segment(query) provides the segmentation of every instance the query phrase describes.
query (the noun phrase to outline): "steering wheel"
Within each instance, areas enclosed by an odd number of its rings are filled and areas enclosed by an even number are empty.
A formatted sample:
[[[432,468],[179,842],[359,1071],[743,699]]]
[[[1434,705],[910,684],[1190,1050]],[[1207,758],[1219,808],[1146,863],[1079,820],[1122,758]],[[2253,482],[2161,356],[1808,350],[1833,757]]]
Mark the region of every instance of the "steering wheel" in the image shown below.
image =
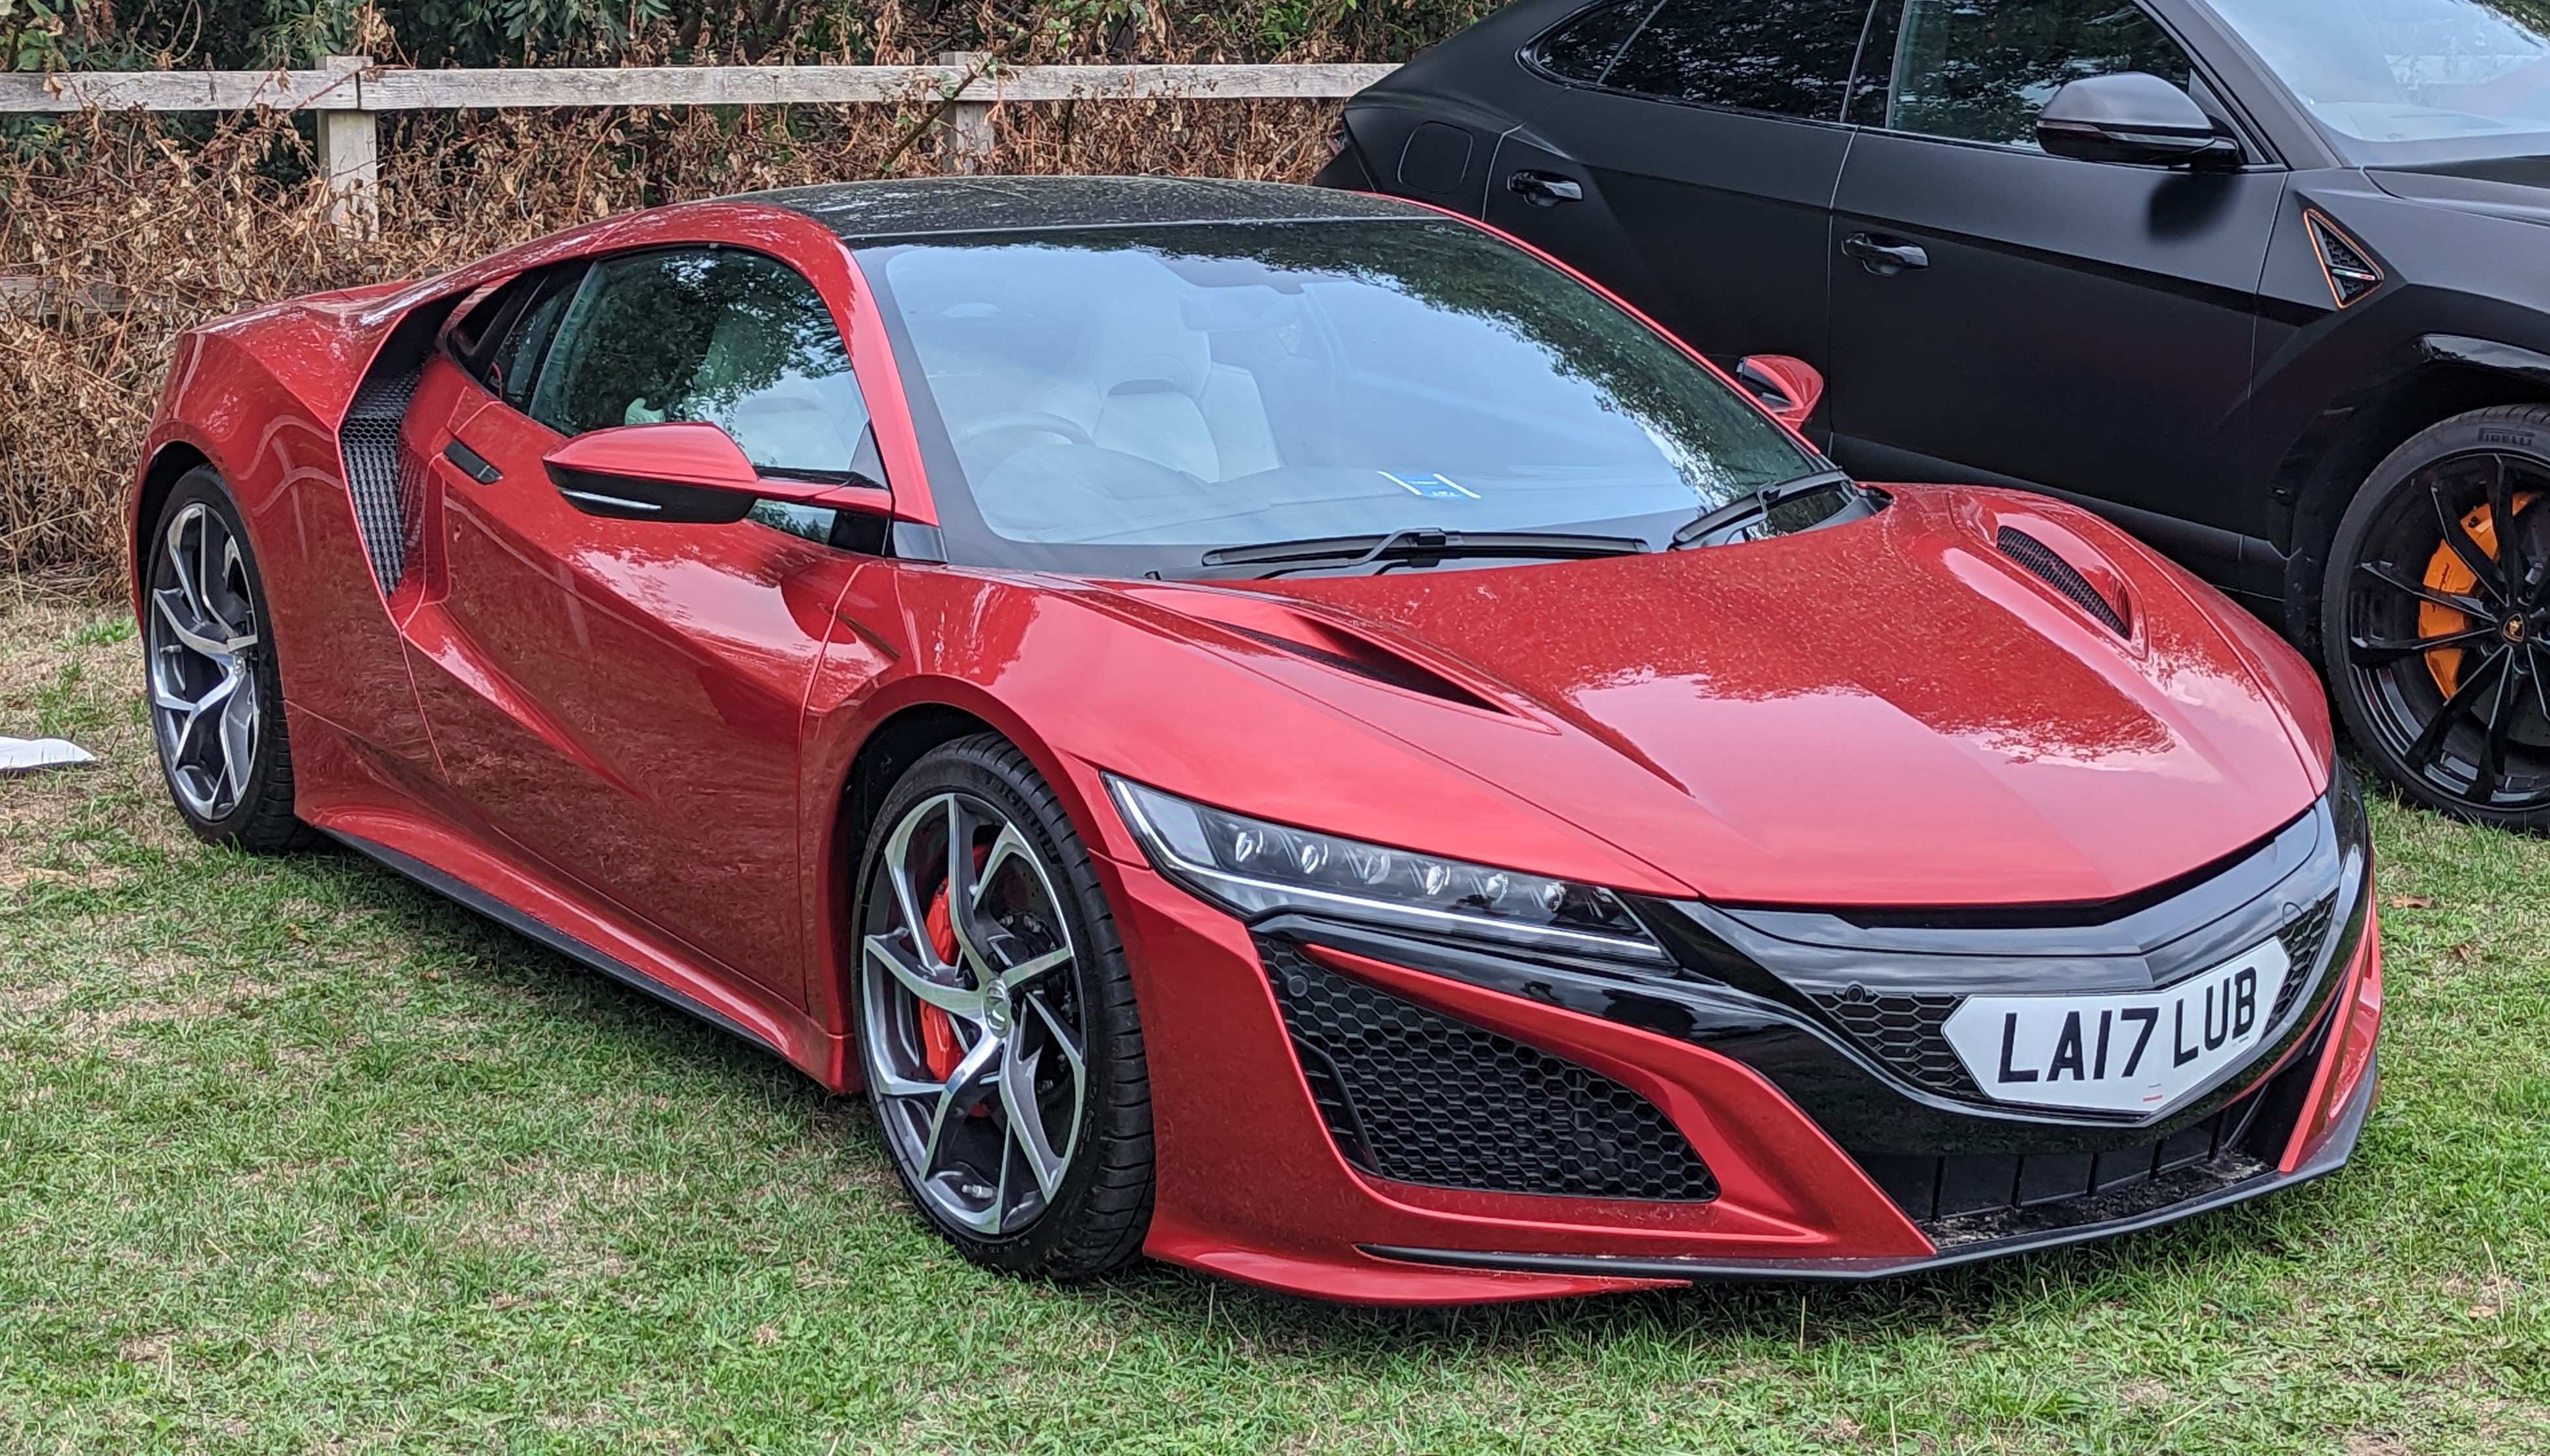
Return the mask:
[[[1074,445],[1094,446],[1094,440],[1089,432],[1072,420],[1055,414],[1032,411],[1009,411],[987,416],[969,423],[954,435],[952,443],[962,444],[987,435],[1012,431],[1032,431],[1058,436]]]

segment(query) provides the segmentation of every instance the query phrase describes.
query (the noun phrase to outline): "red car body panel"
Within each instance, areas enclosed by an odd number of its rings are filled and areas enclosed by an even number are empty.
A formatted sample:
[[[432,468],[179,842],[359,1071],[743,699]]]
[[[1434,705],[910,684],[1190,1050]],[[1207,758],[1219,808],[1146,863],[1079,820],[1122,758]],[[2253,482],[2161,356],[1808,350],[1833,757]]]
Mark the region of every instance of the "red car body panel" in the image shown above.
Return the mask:
[[[1147,1036],[1159,1178],[1148,1251],[1237,1279],[1344,1301],[1437,1304],[1649,1287],[1667,1276],[1440,1267],[1372,1255],[1371,1246],[1746,1262],[1913,1263],[1938,1251],[1836,1143],[1755,1069],[1675,1038],[1339,951],[1333,967],[1413,1002],[1600,1070],[1662,1108],[1720,1179],[1719,1198],[1690,1207],[1389,1185],[1348,1165],[1319,1118],[1246,926],[1158,876],[1105,795],[1102,770],[1272,821],[1665,899],[1816,906],[2034,905],[2115,900],[2256,844],[2329,790],[2330,727],[2305,663],[2205,587],[2086,512],[2008,492],[1904,485],[1872,520],[1731,547],[1526,567],[1212,585],[1103,582],[851,555],[748,524],[665,529],[578,513],[555,494],[539,462],[563,437],[501,405],[441,354],[427,363],[404,429],[429,471],[417,565],[385,599],[367,566],[337,433],[371,356],[410,312],[560,258],[683,242],[754,247],[798,269],[830,304],[870,403],[900,521],[935,524],[925,461],[875,297],[835,234],[786,207],[725,201],[663,209],[578,228],[425,281],[281,303],[209,325],[182,340],[134,489],[136,531],[177,462],[209,460],[242,506],[271,611],[304,821],[395,854],[445,888],[583,946],[765,1044],[830,1088],[851,1091],[849,892],[862,830],[841,810],[860,749],[909,710],[957,710],[1008,735],[1046,777],[1094,853],[1120,920]],[[2379,1015],[2379,963],[2370,932],[2285,1173],[2304,1167],[2356,1100]],[[2124,639],[1994,548],[1995,532],[2014,524],[2052,544],[2123,608]],[[1325,634],[1400,658],[1454,690],[1432,695],[1330,669],[1266,639]],[[449,436],[502,470],[482,485],[439,453]]]

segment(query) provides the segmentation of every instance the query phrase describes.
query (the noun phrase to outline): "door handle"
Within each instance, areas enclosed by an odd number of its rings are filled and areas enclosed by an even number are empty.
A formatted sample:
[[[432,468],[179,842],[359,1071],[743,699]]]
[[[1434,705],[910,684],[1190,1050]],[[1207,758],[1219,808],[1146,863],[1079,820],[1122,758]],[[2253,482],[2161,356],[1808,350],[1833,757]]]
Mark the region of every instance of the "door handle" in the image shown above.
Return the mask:
[[[480,484],[492,484],[501,478],[502,470],[455,437],[447,442],[442,451],[444,458],[470,478]]]
[[[1872,235],[1861,233],[1848,236],[1841,245],[1845,254],[1860,261],[1871,273],[1880,276],[1893,276],[1909,269],[1923,269],[1930,265],[1926,249],[1912,243],[1884,243]]]
[[[1574,179],[1546,172],[1524,169],[1512,174],[1508,183],[1508,190],[1522,197],[1532,205],[1542,207],[1582,200],[1584,193],[1582,184]]]

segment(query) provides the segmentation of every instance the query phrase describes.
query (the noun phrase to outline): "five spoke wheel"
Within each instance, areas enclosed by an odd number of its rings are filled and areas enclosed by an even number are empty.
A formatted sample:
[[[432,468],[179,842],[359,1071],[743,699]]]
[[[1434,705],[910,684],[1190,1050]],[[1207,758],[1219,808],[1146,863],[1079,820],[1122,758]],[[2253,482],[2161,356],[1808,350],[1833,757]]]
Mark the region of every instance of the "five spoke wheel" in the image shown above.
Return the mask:
[[[2504,448],[2452,451],[2417,463],[2342,533],[2340,560],[2351,566],[2332,639],[2334,685],[2359,738],[2418,797],[2471,817],[2507,824],[2550,810],[2550,462]]]
[[[263,729],[262,700],[255,663],[261,639],[244,547],[220,513],[198,499],[172,510],[162,524],[151,569],[146,610],[148,690],[152,723],[170,787],[185,809],[201,824],[229,820],[247,796]]]
[[[1089,1067],[1073,936],[1052,877],[1020,824],[981,796],[941,791],[912,806],[896,821],[873,864],[859,955],[863,1055],[889,1145],[913,1188],[944,1220],[986,1238],[1005,1236],[1032,1223],[1054,1200],[1077,1150],[1088,1097]]]

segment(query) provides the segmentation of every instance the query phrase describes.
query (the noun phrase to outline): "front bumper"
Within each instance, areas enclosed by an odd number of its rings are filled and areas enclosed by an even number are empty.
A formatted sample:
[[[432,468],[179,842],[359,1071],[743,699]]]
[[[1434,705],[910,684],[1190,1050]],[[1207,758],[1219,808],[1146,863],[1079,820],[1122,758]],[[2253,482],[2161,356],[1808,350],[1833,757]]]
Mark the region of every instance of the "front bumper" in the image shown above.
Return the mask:
[[[1168,1261],[1314,1298],[1374,1305],[1448,1305],[1687,1285],[1700,1279],[1859,1280],[1916,1272],[2150,1228],[2308,1180],[2344,1164],[2370,1105],[2381,971],[2369,877],[2358,857],[2345,883],[2345,929],[2283,1034],[2233,1081],[2140,1130],[1962,1104],[1913,1085],[1836,1035],[1773,1009],[1753,1027],[1710,1026],[1671,997],[1627,993],[1600,976],[1284,919],[1246,927],[1137,864],[1107,863],[1144,1015],[1157,1143],[1158,1192],[1147,1252]],[[1620,1139],[1605,1139],[1593,1194],[1532,1191],[1530,1158],[1504,1158],[1501,1184],[1456,1187],[1385,1177],[1338,1117],[1317,1055],[1296,1049],[1299,1006],[1269,974],[1293,954],[1410,1009],[1570,1066],[1659,1113],[1708,1170],[1702,1197],[1691,1180],[1636,1198],[1637,1170],[1619,1174]],[[2023,1196],[2027,1159],[2091,1161],[2140,1137],[2151,1139],[2153,1173],[2123,1190],[2030,1204]],[[1907,1194],[1897,1164],[1914,1149],[1965,1168],[2011,1166],[2020,1192],[1984,1213]],[[1548,1134],[1518,1119],[1500,1131],[1520,1144]],[[2205,1128],[2193,1161],[2168,1150],[2196,1136]]]

